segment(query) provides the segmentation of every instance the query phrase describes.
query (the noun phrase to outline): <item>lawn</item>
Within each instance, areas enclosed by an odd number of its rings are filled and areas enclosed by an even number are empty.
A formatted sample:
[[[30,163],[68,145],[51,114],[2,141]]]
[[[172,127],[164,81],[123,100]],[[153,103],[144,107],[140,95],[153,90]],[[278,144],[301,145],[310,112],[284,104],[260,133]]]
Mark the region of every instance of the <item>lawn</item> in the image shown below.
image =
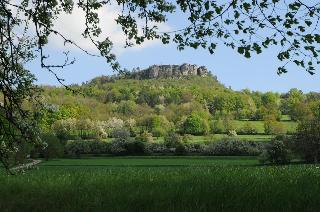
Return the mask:
[[[108,158],[62,159],[43,162],[38,168],[19,175],[13,176],[0,175],[0,211],[18,211],[22,209],[26,211],[318,211],[320,196],[320,169],[314,165],[266,166],[260,166],[256,158],[248,157],[112,157]]]
[[[200,136],[190,136],[190,142],[204,142],[219,141],[226,137],[229,137],[225,134],[214,134],[216,135]],[[258,134],[260,135],[237,135],[236,138],[242,140],[255,141],[260,142],[258,141],[265,142],[270,141],[272,137],[275,137],[272,135],[262,135]],[[156,138],[155,136],[154,141],[159,142],[163,142],[165,138],[161,137]]]
[[[232,123],[235,128],[238,129],[242,128],[245,124],[247,122],[249,122],[251,125],[256,127],[258,131],[259,134],[263,134],[264,132],[264,122],[262,121],[247,121],[237,120],[233,120]],[[289,121],[288,119],[284,119],[284,120],[280,122],[282,123],[287,132],[295,132],[295,131],[297,127],[297,122]]]

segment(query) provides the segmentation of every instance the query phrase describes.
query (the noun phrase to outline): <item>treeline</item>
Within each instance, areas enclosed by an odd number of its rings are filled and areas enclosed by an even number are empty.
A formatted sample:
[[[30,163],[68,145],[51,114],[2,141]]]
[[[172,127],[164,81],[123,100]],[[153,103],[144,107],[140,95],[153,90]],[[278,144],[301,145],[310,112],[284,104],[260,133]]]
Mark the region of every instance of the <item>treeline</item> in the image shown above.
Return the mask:
[[[231,134],[218,140],[210,139],[206,141],[194,141],[190,135],[186,134],[182,135],[173,131],[169,131],[164,137],[164,141],[156,141],[152,134],[145,131],[133,137],[127,127],[113,129],[113,137],[111,140],[97,139],[85,139],[65,140],[49,134],[44,134],[42,138],[46,140],[49,146],[45,149],[34,149],[28,150],[33,154],[47,159],[58,157],[75,157],[79,158],[83,155],[112,155],[116,156],[127,155],[166,155],[170,154],[181,155],[203,155],[226,156],[259,156],[260,161],[263,163],[284,164],[289,163],[293,160],[297,160],[312,163],[320,163],[320,123],[319,119],[312,118],[299,123],[297,131],[294,135],[279,135],[271,139],[271,142],[261,142],[246,140],[240,140],[235,136]]]
[[[124,122],[130,120],[135,123],[135,129],[142,131],[146,130],[156,136],[163,136],[169,128],[183,133],[198,135],[203,135],[213,133],[227,133],[236,128],[230,124],[232,120],[261,120],[265,122],[265,134],[272,134],[278,131],[287,131],[282,124],[284,120],[301,121],[309,117],[317,117],[320,113],[320,93],[303,93],[297,89],[291,89],[288,93],[282,94],[271,92],[262,93],[248,90],[234,91],[220,84],[214,77],[198,77],[194,76],[180,79],[169,79],[137,80],[129,79],[107,80],[102,77],[82,85],[75,85],[71,88],[80,92],[76,96],[63,88],[51,87],[43,87],[47,108],[42,111],[43,117],[41,124],[44,131],[49,131],[62,120],[75,119],[80,123],[90,120],[96,124],[100,121],[107,122],[113,118],[120,119]],[[248,126],[241,133],[255,134],[254,126]],[[98,131],[93,129],[84,129],[84,131]],[[77,124],[80,131],[84,128]]]
[[[44,149],[35,148],[31,150],[26,147],[26,152],[46,158],[66,156],[79,157],[84,154],[138,155],[155,154],[190,154],[213,155],[260,155],[262,162],[281,163],[289,162],[293,158],[302,158],[308,161],[317,162],[320,158],[319,137],[320,97],[318,93],[303,93],[297,89],[291,89],[288,93],[282,94],[271,92],[264,93],[247,90],[235,91],[220,84],[214,77],[187,77],[178,79],[135,80],[131,79],[105,80],[98,78],[86,84],[70,86],[74,90],[78,90],[76,94],[63,88],[51,87],[43,87],[46,107],[40,111],[41,117],[40,126],[43,132],[42,139],[48,143],[48,148]],[[280,136],[267,143],[246,140],[238,140],[237,134],[254,135],[260,133]],[[225,134],[223,138],[219,140],[210,139],[198,142],[192,139],[192,135],[197,136],[204,135],[208,138],[213,134]],[[290,121],[299,122],[298,132],[290,131],[283,124]],[[262,121],[264,130],[258,129],[254,121]],[[241,127],[234,125],[235,120],[242,123]]]

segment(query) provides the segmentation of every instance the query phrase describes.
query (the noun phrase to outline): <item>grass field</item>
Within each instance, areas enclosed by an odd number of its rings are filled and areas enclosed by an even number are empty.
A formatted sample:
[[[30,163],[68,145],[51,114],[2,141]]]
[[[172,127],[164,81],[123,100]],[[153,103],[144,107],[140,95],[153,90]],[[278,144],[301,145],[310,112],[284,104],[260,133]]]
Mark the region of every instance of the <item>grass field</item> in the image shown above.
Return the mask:
[[[266,166],[260,166],[257,160],[251,157],[110,157],[112,158],[63,159],[44,162],[37,169],[29,171],[22,175],[10,176],[0,175],[0,211],[55,211],[318,211],[320,196],[320,169],[314,165]]]
[[[219,141],[224,138],[229,136],[225,135],[227,134],[214,134],[216,135],[200,136],[191,136],[191,138],[190,142],[204,142]],[[237,137],[235,138],[242,140],[255,141],[260,142],[258,141],[265,142],[270,141],[272,137],[275,137],[272,135],[237,135]],[[157,138],[155,136],[154,141],[159,142],[163,142],[165,138],[161,137]]]
[[[259,134],[263,134],[264,132],[264,122],[262,121],[249,121],[233,120],[232,123],[235,128],[238,129],[242,128],[246,123],[247,122],[248,122],[253,126],[255,126],[258,131]],[[284,118],[283,122],[282,120],[281,122],[288,133],[289,132],[293,132],[295,131],[297,126],[297,122],[290,121]]]

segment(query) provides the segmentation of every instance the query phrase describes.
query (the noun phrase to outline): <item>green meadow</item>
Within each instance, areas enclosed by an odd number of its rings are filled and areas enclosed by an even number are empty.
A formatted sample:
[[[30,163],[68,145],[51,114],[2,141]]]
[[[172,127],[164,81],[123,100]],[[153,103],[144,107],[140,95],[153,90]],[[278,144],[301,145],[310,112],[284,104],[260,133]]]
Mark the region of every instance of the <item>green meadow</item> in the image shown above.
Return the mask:
[[[5,175],[0,175],[0,211],[18,211],[22,209],[26,211],[317,211],[319,207],[320,193],[320,169],[315,165],[305,165],[295,164],[284,166],[262,166],[255,157],[193,157],[189,156],[135,157],[117,157],[50,160],[42,163],[37,168],[18,175],[11,176]]]

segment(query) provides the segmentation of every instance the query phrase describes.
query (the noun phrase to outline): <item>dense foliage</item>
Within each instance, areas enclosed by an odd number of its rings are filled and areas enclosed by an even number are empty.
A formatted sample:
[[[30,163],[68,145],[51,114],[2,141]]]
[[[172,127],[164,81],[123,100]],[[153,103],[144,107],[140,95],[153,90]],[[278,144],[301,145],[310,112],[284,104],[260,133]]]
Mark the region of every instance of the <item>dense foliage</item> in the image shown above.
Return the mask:
[[[265,146],[264,150],[260,156],[260,161],[263,163],[282,164],[284,164],[289,163],[292,158],[292,153],[290,150],[290,139],[287,138],[283,136],[277,136],[268,143]]]
[[[296,139],[296,146],[295,144],[296,149],[302,156],[307,162],[318,163],[320,160],[320,123],[319,119],[309,119],[311,120],[306,120],[300,123],[297,130]]]
[[[74,95],[69,91],[59,87],[43,87],[45,99],[54,110],[43,109],[44,116],[41,122],[42,129],[46,131],[52,131],[62,138],[75,136],[83,138],[101,138],[112,137],[112,130],[124,127],[130,131],[132,137],[144,131],[151,133],[155,137],[161,137],[171,130],[184,134],[201,135],[212,134],[227,134],[233,130],[242,135],[252,135],[262,133],[275,135],[279,134],[294,133],[294,129],[286,127],[294,121],[301,121],[308,117],[318,117],[320,105],[320,96],[317,92],[304,94],[296,89],[292,89],[287,93],[282,94],[270,92],[265,93],[250,91],[251,90],[234,91],[221,85],[215,78],[210,76],[206,77],[189,76],[184,78],[169,78],[145,80],[123,79],[116,77],[100,77],[82,85],[74,85],[73,88],[79,90],[79,94]],[[263,121],[264,130],[260,130],[253,121]],[[234,124],[236,119],[242,122],[241,126]]]

